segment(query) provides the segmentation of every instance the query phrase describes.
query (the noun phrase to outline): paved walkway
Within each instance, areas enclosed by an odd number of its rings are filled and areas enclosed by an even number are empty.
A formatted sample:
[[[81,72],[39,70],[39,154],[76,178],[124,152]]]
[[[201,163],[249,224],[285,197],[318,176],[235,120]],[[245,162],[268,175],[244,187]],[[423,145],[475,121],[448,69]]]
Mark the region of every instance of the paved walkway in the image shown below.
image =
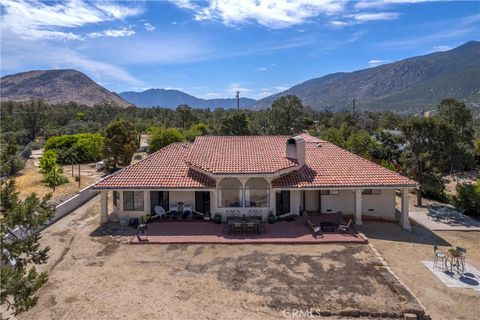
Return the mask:
[[[410,218],[419,224],[432,231],[480,231],[480,222],[477,221],[467,216],[463,215],[462,214],[463,218],[457,222],[452,221],[446,222],[437,221],[433,219],[425,212],[410,212]]]
[[[248,233],[227,235],[224,224],[216,224],[212,222],[156,222],[148,224],[148,228],[147,233],[149,242],[139,240],[133,236],[131,243],[136,244],[161,244],[184,243],[202,243],[235,244],[255,243],[266,244],[309,244],[332,243],[367,243],[366,239],[352,229],[350,233],[326,233],[313,237],[308,227],[300,220],[289,222],[284,221],[266,225],[267,233],[263,232],[259,235],[254,233]]]
[[[448,287],[457,288],[467,288],[472,289],[476,291],[480,291],[480,271],[479,271],[468,263],[465,264],[465,274],[461,275],[455,273],[451,274],[443,270],[439,267],[434,267],[433,262],[429,261],[422,261],[423,264],[441,281]]]

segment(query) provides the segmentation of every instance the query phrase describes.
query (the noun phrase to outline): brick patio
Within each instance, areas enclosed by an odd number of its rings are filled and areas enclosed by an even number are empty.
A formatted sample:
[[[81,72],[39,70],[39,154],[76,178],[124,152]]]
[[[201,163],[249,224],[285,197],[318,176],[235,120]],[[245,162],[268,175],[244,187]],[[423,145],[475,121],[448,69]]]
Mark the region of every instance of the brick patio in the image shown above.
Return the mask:
[[[263,232],[259,235],[254,233],[239,233],[227,235],[225,224],[216,224],[210,221],[181,221],[157,222],[149,223],[147,233],[149,241],[138,241],[137,237],[132,237],[131,244],[147,244],[204,243],[229,244],[250,244],[254,243],[263,244],[309,244],[332,243],[367,243],[367,240],[351,227],[349,233],[326,233],[313,237],[310,230],[301,219],[289,222],[284,221],[266,225],[267,233]]]

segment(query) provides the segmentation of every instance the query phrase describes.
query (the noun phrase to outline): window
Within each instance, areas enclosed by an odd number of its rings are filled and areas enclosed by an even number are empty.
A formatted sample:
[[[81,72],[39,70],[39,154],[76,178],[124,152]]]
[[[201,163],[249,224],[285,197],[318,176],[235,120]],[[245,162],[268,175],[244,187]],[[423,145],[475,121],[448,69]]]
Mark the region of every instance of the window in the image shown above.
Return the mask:
[[[123,210],[126,211],[143,211],[144,209],[144,192],[142,191],[124,191],[123,194]]]
[[[115,207],[118,207],[118,205],[120,198],[120,193],[117,191],[113,191],[113,203]]]
[[[242,184],[238,179],[234,178],[224,178],[220,183],[218,189],[218,207],[242,207],[243,202],[242,191]]]
[[[321,190],[320,193],[321,191],[321,195],[339,195],[339,190]]]
[[[252,178],[247,181],[245,188],[245,207],[269,207],[270,188],[268,183],[265,179],[261,178]]]
[[[381,194],[381,190],[379,189],[366,189],[362,191],[362,194],[365,195],[379,195]]]

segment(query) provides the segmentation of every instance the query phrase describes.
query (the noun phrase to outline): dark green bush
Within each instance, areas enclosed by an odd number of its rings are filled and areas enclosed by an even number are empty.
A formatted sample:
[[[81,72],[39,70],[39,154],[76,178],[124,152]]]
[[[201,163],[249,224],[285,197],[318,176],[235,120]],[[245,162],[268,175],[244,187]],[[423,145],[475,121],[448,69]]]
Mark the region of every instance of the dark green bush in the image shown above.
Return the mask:
[[[215,214],[214,217],[214,221],[216,224],[220,224],[222,220],[222,216],[219,214]]]
[[[452,197],[452,202],[455,207],[465,210],[465,214],[480,217],[480,180],[477,180],[476,184],[470,183],[461,183],[457,185],[456,190],[457,194]]]

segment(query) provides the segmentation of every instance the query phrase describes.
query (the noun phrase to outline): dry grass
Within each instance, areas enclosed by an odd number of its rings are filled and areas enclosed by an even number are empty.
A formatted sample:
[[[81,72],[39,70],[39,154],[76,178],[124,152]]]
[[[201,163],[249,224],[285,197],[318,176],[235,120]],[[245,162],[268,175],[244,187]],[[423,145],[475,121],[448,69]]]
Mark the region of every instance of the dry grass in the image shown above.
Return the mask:
[[[293,308],[318,310],[325,314],[371,314],[379,316],[400,316],[404,311],[419,308],[414,299],[383,267],[368,246],[360,244],[337,245],[333,244],[309,245],[128,245],[117,242],[116,238],[105,234],[111,229],[97,229],[98,222],[99,202],[98,196],[43,232],[42,242],[51,247],[51,257],[47,265],[41,267],[49,272],[49,282],[40,292],[39,305],[19,318],[24,319],[245,319],[279,319],[285,308]]]
[[[396,223],[368,222],[361,227],[361,231],[365,234],[391,267],[404,283],[409,287],[425,306],[432,319],[446,319],[457,320],[478,319],[478,307],[480,299],[480,293],[469,289],[448,288],[422,264],[421,260],[432,261],[433,257],[433,245],[437,245],[444,250],[451,246],[460,246],[467,249],[467,262],[480,269],[480,232],[443,231],[439,232],[432,232],[414,223],[412,232],[406,232]]]
[[[77,192],[100,179],[101,173],[96,172],[95,168],[93,168],[88,164],[83,164],[80,166],[81,178],[80,184],[76,181],[74,176],[78,175],[78,166],[74,166],[74,175],[72,178],[71,171],[71,166],[64,166],[64,174],[69,178],[69,183],[64,184],[56,187],[54,193],[52,188],[47,186],[43,181],[43,174],[39,173],[37,160],[30,159],[26,163],[25,168],[18,173],[15,177],[17,188],[20,193],[21,197],[25,197],[34,192],[41,196],[43,196],[49,193],[53,193],[53,203],[58,204],[76,194]]]

